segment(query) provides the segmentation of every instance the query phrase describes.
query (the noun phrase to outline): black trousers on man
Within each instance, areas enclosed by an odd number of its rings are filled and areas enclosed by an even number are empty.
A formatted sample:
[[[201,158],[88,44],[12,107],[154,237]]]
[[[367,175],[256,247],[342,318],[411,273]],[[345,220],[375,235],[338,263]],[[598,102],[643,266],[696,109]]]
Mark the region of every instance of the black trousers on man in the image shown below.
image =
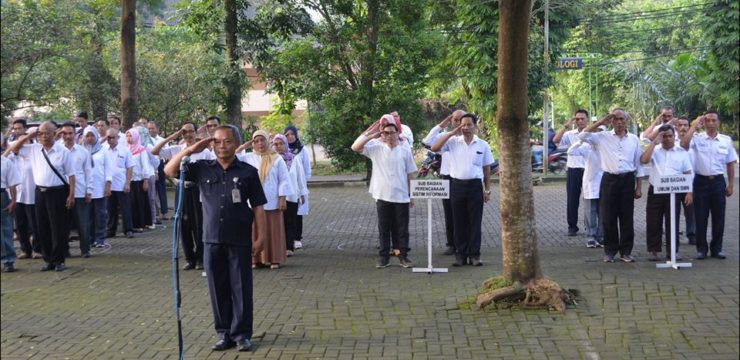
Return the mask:
[[[604,238],[604,254],[613,256],[619,253],[624,256],[631,254],[634,243],[634,223],[633,218],[634,210],[635,178],[634,173],[613,174],[605,172],[603,175],[600,186],[600,194],[599,209],[601,218],[603,222]]]
[[[376,200],[376,206],[378,217],[379,241],[380,248],[379,255],[383,258],[389,258],[391,249],[391,239],[397,239],[392,243],[397,244],[400,253],[400,258],[405,258],[410,250],[409,245],[409,203],[397,203],[380,200]]]
[[[483,187],[480,179],[462,180],[452,178],[451,182],[450,191],[451,206],[453,214],[454,234],[456,257],[466,261],[469,258],[480,258],[482,214],[483,212]]]
[[[724,176],[720,175],[710,176],[703,176],[697,174],[694,179],[693,186],[694,205],[696,221],[696,246],[697,252],[707,255],[709,250],[712,256],[722,252],[723,246],[723,238],[725,218],[726,197],[725,193],[726,189],[726,182]],[[712,218],[712,234],[711,243],[707,244],[707,230],[710,213]]]
[[[123,224],[124,233],[127,234],[133,232],[131,203],[130,194],[122,191],[112,191],[111,195],[108,199],[108,233],[107,235],[109,238],[114,237],[117,231],[119,211],[120,208]]]
[[[22,252],[26,254],[30,258],[33,252],[41,253],[42,251],[38,238],[35,211],[35,205],[31,204],[17,203],[14,214],[15,221],[18,238]],[[29,238],[33,235],[33,241]]]
[[[55,265],[65,262],[65,255],[68,248],[67,240],[68,242],[69,225],[71,222],[70,214],[66,206],[66,199],[69,193],[69,186],[45,187],[37,186],[35,196],[35,211],[37,226],[38,241],[40,244],[44,262]]]
[[[685,194],[675,194],[675,220],[670,218],[671,209],[670,208],[670,198],[671,194],[655,194],[652,184],[648,191],[646,214],[646,234],[647,250],[650,252],[662,252],[663,233],[665,233],[666,250],[669,255],[671,251],[671,240],[670,236],[671,226],[674,226],[677,239],[676,246],[678,252],[678,232],[681,207],[681,203],[685,197]]]
[[[252,270],[250,224],[244,224],[246,246],[238,246],[223,244],[211,243],[205,244],[204,267],[206,274],[214,321],[214,327],[220,339],[236,341],[245,340],[251,340],[253,329],[253,291]]]
[[[202,237],[202,230],[203,222],[202,207],[200,199],[200,192],[197,186],[186,183],[183,193],[182,212],[183,216],[181,224],[181,240],[186,261],[192,265],[203,264],[204,249]]]
[[[286,201],[287,209],[283,213],[284,223],[285,229],[286,249],[291,251],[295,251],[294,245],[294,241],[298,241],[297,233],[297,229],[298,217],[297,213],[299,205],[299,203],[295,202]]]
[[[582,183],[584,171],[584,168],[567,168],[566,179],[567,205],[567,220],[569,233],[576,233],[579,229],[577,225],[578,221],[578,211],[582,188]]]

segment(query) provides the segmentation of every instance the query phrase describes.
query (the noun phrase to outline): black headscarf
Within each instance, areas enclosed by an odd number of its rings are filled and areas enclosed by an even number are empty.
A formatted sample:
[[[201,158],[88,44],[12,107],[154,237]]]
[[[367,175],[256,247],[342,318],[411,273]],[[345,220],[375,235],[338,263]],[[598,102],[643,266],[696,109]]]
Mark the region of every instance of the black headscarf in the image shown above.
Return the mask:
[[[289,130],[293,132],[295,136],[295,140],[293,143],[289,143],[288,145],[291,152],[295,155],[297,155],[302,150],[304,145],[301,142],[298,135],[298,130],[294,125],[290,125],[285,128],[284,133],[285,134]]]

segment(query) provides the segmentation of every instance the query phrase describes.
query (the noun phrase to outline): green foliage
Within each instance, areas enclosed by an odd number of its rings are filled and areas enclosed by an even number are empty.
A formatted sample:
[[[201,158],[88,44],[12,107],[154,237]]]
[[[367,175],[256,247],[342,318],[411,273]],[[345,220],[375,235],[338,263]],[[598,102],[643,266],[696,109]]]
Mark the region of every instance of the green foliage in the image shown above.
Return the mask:
[[[293,122],[293,117],[289,114],[283,114],[274,112],[261,118],[260,124],[260,128],[267,131],[272,134],[276,134],[283,133],[284,129]]]

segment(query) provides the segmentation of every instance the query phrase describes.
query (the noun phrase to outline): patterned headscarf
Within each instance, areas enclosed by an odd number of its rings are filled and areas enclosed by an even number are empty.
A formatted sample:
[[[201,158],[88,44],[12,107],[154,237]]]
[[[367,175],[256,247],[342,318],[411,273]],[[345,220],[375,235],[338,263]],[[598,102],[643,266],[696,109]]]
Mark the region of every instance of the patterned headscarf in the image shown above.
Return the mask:
[[[260,182],[264,184],[265,179],[277,159],[279,155],[274,151],[270,145],[270,136],[266,131],[262,130],[256,130],[251,137],[253,141],[257,136],[261,136],[265,139],[266,145],[266,150],[262,152],[258,151],[253,147],[255,153],[261,157],[260,165],[258,171]]]
[[[281,134],[277,134],[279,135],[275,135],[272,142],[274,144],[278,142],[282,142],[285,146],[284,148],[285,150],[284,152],[280,154],[285,162],[288,169],[290,169],[292,161],[294,157],[294,156],[291,152],[288,146],[288,142],[287,138],[283,135]]]
[[[141,126],[137,126],[141,141],[141,143],[144,147],[148,147],[150,146],[154,147],[156,145],[153,140],[148,131],[145,127]]]
[[[285,128],[284,133],[285,134],[289,130],[293,132],[295,139],[294,143],[290,144],[288,144],[290,150],[292,154],[297,155],[302,150],[304,145],[302,143],[299,138],[298,131],[298,130],[294,125],[290,125]]]
[[[402,130],[401,123],[400,119],[396,119],[396,118],[389,114],[386,114],[381,117],[380,127],[381,126],[379,130],[382,131],[384,126],[388,124],[392,124],[396,126],[396,128],[399,138],[399,145],[400,143],[404,143],[407,141],[405,137],[405,136],[402,135]]]
[[[125,132],[131,136],[132,143],[128,143],[128,147],[132,154],[133,155],[137,155],[146,150],[144,146],[142,146],[139,131],[135,129],[130,129]]]

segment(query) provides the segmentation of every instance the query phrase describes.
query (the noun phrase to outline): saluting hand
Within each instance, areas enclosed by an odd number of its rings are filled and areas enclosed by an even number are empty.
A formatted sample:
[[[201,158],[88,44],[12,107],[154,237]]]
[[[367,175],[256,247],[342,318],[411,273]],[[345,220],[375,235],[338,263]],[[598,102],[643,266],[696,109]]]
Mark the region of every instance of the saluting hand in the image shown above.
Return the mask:
[[[209,147],[213,140],[214,139],[210,137],[208,138],[202,139],[198,141],[192,145],[187,147],[186,151],[187,150],[189,154],[193,154],[198,153],[204,150]]]
[[[450,124],[451,123],[452,115],[448,115],[438,126],[443,129],[447,128]]]

